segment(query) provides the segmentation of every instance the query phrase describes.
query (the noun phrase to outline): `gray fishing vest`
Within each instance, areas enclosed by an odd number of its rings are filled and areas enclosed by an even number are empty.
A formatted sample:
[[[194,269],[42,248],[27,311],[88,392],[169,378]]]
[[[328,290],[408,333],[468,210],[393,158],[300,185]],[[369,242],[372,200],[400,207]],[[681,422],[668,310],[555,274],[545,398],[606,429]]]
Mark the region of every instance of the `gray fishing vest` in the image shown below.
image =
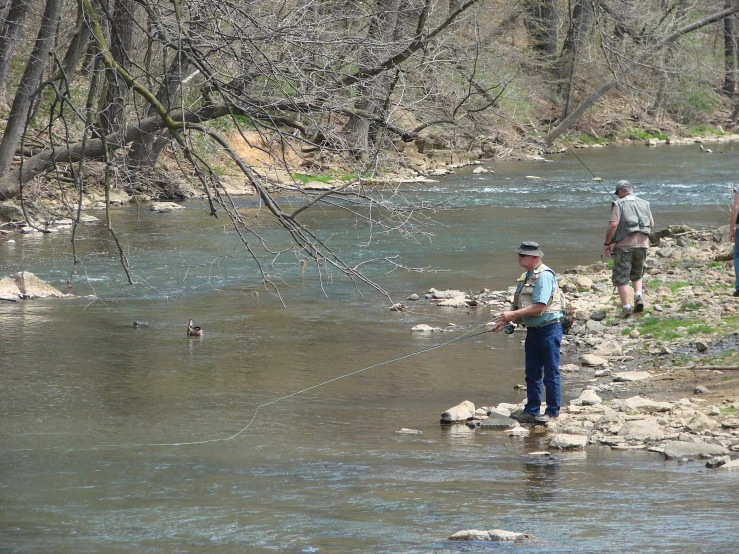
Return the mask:
[[[514,309],[522,309],[533,304],[533,292],[537,281],[542,272],[547,271],[555,272],[552,269],[540,262],[534,269],[527,281],[525,272],[517,281],[516,291],[514,294]],[[546,308],[541,315],[562,312],[561,292],[555,280],[555,285]],[[512,321],[519,324],[522,323],[522,319],[518,318]]]
[[[620,213],[620,218],[616,232],[611,243],[617,243],[633,233],[638,232],[649,235],[651,231],[650,207],[648,202],[637,197],[632,194],[613,202],[619,207]]]

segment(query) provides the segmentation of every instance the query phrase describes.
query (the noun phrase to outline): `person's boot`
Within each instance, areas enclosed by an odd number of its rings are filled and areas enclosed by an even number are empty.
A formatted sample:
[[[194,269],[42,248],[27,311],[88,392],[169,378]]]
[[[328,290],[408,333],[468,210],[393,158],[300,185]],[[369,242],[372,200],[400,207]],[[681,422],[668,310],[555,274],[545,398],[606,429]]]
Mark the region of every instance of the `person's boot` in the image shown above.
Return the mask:
[[[622,308],[621,312],[614,316],[618,319],[626,319],[630,317],[632,312],[631,313],[631,308]]]
[[[644,303],[643,298],[641,295],[637,297],[636,296],[635,303],[633,310],[634,313],[642,313],[644,309]]]

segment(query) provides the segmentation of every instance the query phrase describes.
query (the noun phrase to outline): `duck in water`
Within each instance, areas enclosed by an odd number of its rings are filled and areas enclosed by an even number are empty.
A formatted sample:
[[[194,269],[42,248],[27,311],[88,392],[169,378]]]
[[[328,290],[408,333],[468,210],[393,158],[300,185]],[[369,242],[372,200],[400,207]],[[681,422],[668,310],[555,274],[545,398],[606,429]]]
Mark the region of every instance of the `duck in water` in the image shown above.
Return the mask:
[[[188,324],[187,333],[188,336],[202,336],[203,332],[200,326],[195,326],[192,319],[190,319]]]

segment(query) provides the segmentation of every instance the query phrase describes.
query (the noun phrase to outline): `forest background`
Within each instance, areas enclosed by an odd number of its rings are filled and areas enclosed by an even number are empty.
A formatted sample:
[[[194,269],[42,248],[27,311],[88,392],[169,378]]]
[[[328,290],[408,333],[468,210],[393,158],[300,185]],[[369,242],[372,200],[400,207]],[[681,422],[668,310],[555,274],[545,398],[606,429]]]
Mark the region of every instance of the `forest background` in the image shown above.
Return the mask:
[[[418,157],[446,151],[467,153],[466,159],[494,160],[526,153],[551,153],[572,145],[727,133],[739,118],[736,26],[739,0],[525,0],[514,2],[491,0],[270,0],[250,1],[170,0],[0,0],[0,130],[0,200],[21,203],[27,224],[35,226],[36,200],[51,196],[78,221],[87,190],[105,190],[107,226],[115,239],[109,201],[112,190],[123,190],[137,200],[184,197],[183,181],[207,197],[211,214],[225,213],[252,255],[254,244],[277,256],[260,236],[258,225],[235,206],[226,183],[237,175],[258,195],[266,212],[286,230],[294,245],[290,253],[372,285],[357,267],[349,266],[300,221],[302,212],[322,206],[339,206],[373,229],[413,236],[423,233],[428,210],[439,208],[399,196],[388,175],[417,175],[429,166],[418,164]],[[307,181],[328,183],[324,190],[304,186]],[[289,209],[280,201],[284,192],[293,195]]]

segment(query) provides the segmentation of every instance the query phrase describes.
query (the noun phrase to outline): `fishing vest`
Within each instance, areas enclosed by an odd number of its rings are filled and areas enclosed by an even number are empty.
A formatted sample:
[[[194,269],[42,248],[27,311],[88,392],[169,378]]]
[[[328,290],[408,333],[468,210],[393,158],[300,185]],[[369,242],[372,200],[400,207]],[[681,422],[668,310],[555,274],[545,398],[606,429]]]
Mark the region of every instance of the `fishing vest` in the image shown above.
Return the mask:
[[[649,235],[651,231],[651,226],[650,207],[648,202],[637,197],[632,194],[613,202],[618,207],[620,212],[620,217],[617,229],[612,241],[614,245],[633,233],[638,232]]]
[[[516,290],[514,294],[514,309],[522,309],[533,304],[533,292],[537,281],[542,272],[546,271],[555,272],[550,268],[541,262],[533,269],[532,275],[527,278],[527,272],[523,273],[517,281]],[[553,314],[562,312],[562,308],[561,293],[555,279],[555,285],[546,308],[542,314]],[[515,318],[512,323],[522,324],[523,322],[521,318]]]

